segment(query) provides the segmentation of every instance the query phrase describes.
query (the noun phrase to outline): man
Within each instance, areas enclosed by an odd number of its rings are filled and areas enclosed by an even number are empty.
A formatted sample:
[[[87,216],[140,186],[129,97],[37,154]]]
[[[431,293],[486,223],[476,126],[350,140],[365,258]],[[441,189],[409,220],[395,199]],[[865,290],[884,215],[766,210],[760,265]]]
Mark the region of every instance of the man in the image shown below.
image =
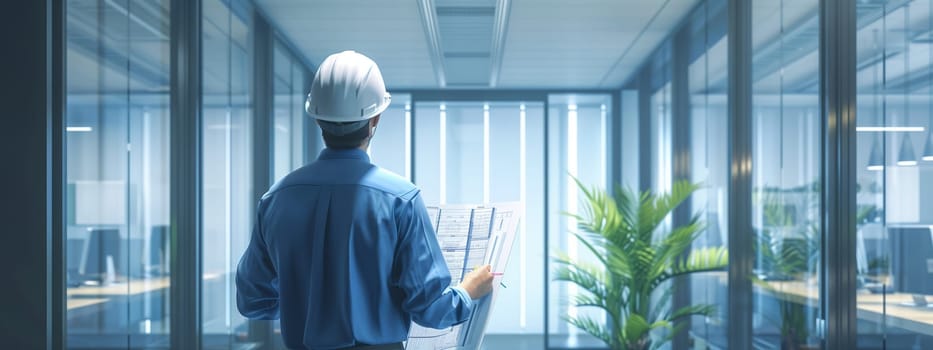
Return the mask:
[[[293,349],[402,349],[401,342],[407,339],[411,320],[428,327],[445,328],[466,321],[471,314],[474,300],[491,292],[493,276],[488,265],[478,268],[466,275],[459,286],[450,288],[451,278],[418,188],[401,177],[371,164],[366,152],[382,113],[391,103],[381,73],[375,62],[356,52],[346,51],[327,57],[316,72],[305,109],[319,124],[327,147],[315,162],[291,173],[269,189],[258,205],[256,222],[249,246],[240,261],[237,273],[237,301],[239,312],[250,319],[281,319],[282,333],[286,346]]]

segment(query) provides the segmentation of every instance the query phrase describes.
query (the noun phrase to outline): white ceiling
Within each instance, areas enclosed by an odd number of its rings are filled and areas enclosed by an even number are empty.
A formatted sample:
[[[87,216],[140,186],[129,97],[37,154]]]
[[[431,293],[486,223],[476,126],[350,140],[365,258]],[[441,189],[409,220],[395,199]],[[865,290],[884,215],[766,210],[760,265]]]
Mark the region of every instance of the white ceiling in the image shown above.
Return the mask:
[[[698,0],[444,0],[369,1],[363,0],[258,0],[258,4],[274,23],[312,63],[318,63],[331,53],[352,49],[372,57],[379,65],[391,90],[446,87],[549,88],[617,88],[625,82],[696,4]],[[433,9],[424,15],[421,9]],[[501,16],[501,24],[497,26],[497,16]]]

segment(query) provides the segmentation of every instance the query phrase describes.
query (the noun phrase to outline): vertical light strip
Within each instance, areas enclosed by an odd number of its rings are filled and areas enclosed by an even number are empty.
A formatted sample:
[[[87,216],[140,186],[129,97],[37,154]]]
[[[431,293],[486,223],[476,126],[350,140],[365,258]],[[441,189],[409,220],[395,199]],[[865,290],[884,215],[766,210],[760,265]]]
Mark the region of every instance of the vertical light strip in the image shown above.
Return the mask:
[[[578,166],[577,162],[578,154],[578,135],[577,126],[578,121],[577,106],[574,104],[568,105],[567,118],[567,172],[566,183],[567,213],[577,213],[577,187],[573,177],[577,177],[578,173]],[[569,256],[571,260],[576,260],[578,256],[577,242],[573,235],[568,234],[566,243]],[[567,300],[572,302],[577,294],[577,286],[569,283]],[[567,217],[567,232],[573,232],[577,230],[577,222],[573,218]],[[567,314],[570,317],[577,317],[577,308],[568,303]],[[575,327],[569,327],[571,335],[576,335],[577,331]]]
[[[612,188],[606,176],[608,172],[607,165],[608,158],[607,137],[608,130],[607,129],[607,108],[605,104],[601,104],[600,109],[600,166],[599,170],[600,178],[600,183],[604,184],[605,188]],[[603,322],[605,325],[608,321],[608,313],[602,313]]]
[[[607,143],[607,106],[603,104],[601,105],[600,124],[600,158],[601,162],[600,165],[601,183],[608,185],[608,181],[606,177],[607,171],[608,152]]]
[[[447,196],[446,155],[447,150],[446,139],[447,117],[446,108],[446,104],[441,104],[439,114],[440,118],[439,137],[439,184],[440,191],[439,198],[439,204],[444,205],[447,201]]]
[[[406,179],[411,180],[411,104],[406,102],[405,109],[404,132],[404,174]]]
[[[490,138],[489,103],[483,105],[483,203],[490,203],[490,164],[489,160],[490,154]]]
[[[152,210],[146,210],[152,208],[152,181],[151,177],[152,169],[152,120],[150,112],[144,107],[142,118],[143,129],[142,134],[142,150],[141,154],[142,158],[142,196],[143,208],[142,212],[143,220],[143,229],[144,245],[142,255],[146,272],[151,270],[151,263],[154,259],[151,254],[153,242],[151,230],[146,228],[152,227]],[[153,303],[151,298],[144,298],[143,311],[147,319],[153,314]],[[146,328],[143,333],[148,334],[151,332],[151,328]],[[164,270],[164,263],[160,262]],[[148,279],[144,280],[148,283]]]
[[[232,161],[233,157],[232,152],[232,112],[228,106],[225,115],[225,123],[226,127],[224,131],[225,161],[226,166],[224,183],[225,191],[225,199],[224,208],[226,220],[224,234],[224,266],[228,268],[233,266],[232,261],[232,227],[233,223],[232,206]],[[232,297],[231,292],[232,288],[232,284],[229,278],[227,280],[227,288],[225,288],[225,305],[232,305]],[[230,307],[226,307],[224,320],[226,329],[230,330],[232,317]]]
[[[526,211],[527,183],[526,133],[526,105],[520,104],[519,147],[519,153],[520,202],[521,206],[519,239],[520,257],[519,263],[520,267],[519,280],[520,278],[520,328],[524,330],[527,326],[527,282],[526,278],[527,266],[527,218]]]

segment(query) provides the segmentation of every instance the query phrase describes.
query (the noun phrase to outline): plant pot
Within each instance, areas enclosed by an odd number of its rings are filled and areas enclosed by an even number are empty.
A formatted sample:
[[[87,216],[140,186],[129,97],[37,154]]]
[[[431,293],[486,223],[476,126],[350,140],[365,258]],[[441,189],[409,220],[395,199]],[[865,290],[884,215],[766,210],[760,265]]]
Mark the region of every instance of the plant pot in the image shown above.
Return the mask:
[[[814,344],[800,344],[800,342],[790,338],[784,337],[781,341],[781,350],[819,350],[821,346]]]

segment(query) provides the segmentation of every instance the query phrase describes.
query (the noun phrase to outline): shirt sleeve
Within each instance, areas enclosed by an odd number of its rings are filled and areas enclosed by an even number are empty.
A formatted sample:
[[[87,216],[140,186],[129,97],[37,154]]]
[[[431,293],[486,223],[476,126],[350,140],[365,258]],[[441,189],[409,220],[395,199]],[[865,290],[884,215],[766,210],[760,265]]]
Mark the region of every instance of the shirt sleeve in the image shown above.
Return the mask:
[[[237,294],[237,306],[240,313],[247,318],[270,320],[279,318],[279,296],[277,275],[262,234],[261,223],[263,205],[260,204],[256,221],[251,236],[250,242],[238,265],[236,278]]]
[[[460,288],[451,287],[451,276],[440,249],[430,218],[420,196],[416,193],[413,199],[404,203],[397,213],[399,228],[399,240],[395,261],[398,287],[403,291],[404,297],[402,308],[411,315],[413,321],[425,327],[441,329],[464,322],[472,315],[473,303],[468,294]]]

